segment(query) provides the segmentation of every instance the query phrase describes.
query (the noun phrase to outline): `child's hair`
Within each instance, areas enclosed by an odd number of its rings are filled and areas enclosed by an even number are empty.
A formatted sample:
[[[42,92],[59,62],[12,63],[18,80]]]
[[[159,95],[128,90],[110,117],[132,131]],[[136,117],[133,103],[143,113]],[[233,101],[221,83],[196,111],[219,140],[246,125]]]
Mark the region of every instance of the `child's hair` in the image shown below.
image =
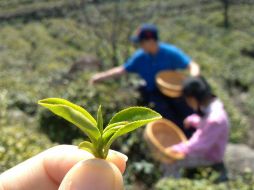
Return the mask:
[[[199,103],[203,103],[206,99],[212,96],[213,96],[210,85],[208,83],[205,79],[206,78],[199,76],[201,77],[191,77],[186,80],[183,85],[183,96],[186,97],[192,97],[196,99]]]

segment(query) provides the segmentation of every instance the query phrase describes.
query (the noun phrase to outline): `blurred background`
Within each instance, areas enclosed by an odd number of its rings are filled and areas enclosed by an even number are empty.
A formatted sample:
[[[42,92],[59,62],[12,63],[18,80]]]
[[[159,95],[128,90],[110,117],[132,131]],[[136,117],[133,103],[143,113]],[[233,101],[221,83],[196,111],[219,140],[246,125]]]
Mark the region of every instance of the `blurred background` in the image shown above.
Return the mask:
[[[129,155],[129,165],[125,175],[126,189],[155,189],[159,190],[174,189],[222,189],[252,189],[254,184],[254,149],[254,117],[254,74],[254,0],[113,0],[0,0],[0,173],[13,166],[47,148],[61,143],[78,144],[83,138],[82,133],[70,124],[37,106],[37,100],[48,97],[62,97],[83,106],[95,116],[99,103],[104,106],[104,114],[107,120],[115,113],[123,108],[138,104],[140,95],[135,90],[139,82],[135,75],[129,75],[118,80],[111,80],[95,86],[89,86],[88,81],[92,74],[121,64],[136,50],[127,39],[139,24],[145,22],[155,23],[159,27],[162,40],[176,45],[190,55],[200,64],[204,76],[208,79],[217,95],[222,99],[230,116],[231,122],[230,142],[226,155],[226,163],[229,173],[230,181],[218,184],[211,183],[213,175],[207,176],[207,172],[200,172],[191,179],[187,178],[179,180],[162,179],[158,164],[151,156],[147,150],[146,144],[142,138],[143,128],[135,133],[125,136],[114,144],[114,148]]]

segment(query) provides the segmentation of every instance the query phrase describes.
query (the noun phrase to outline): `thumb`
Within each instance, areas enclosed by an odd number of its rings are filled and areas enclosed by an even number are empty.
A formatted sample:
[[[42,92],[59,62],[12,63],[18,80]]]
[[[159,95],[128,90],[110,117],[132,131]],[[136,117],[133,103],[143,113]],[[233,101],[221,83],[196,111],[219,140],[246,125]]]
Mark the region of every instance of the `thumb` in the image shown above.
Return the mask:
[[[88,160],[82,161],[78,163],[67,173],[62,182],[59,188],[59,190],[123,190],[123,180],[122,175],[119,169],[112,163],[102,159],[93,158]]]

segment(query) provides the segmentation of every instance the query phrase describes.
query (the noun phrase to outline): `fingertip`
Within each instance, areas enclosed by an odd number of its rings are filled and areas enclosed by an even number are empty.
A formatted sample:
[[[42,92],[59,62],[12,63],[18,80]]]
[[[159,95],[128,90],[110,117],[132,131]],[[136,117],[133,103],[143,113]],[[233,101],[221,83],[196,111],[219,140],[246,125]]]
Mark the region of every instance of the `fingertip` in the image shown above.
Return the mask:
[[[74,166],[66,175],[63,180],[59,188],[59,190],[94,190],[123,190],[123,179],[121,174],[119,170],[115,165],[115,164],[110,163],[102,159],[94,158],[95,159],[90,159],[85,161],[81,161]]]
[[[113,156],[116,156],[120,158],[124,161],[127,162],[128,160],[128,156],[127,156],[124,154],[120,152],[114,150],[110,150],[109,153],[110,154]]]
[[[110,149],[107,159],[110,163],[111,162],[116,165],[122,174],[123,174],[126,168],[126,164],[128,160],[128,157],[124,154],[117,151],[111,150]]]

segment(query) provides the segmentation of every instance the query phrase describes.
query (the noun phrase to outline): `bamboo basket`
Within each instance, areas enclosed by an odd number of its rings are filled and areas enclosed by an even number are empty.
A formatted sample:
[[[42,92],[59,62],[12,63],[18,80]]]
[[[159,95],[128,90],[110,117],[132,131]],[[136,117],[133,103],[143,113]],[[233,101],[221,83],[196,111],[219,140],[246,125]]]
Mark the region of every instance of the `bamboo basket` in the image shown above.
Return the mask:
[[[172,122],[166,119],[162,119],[149,123],[146,127],[144,134],[145,139],[151,151],[154,158],[159,161],[163,163],[171,164],[177,160],[182,159],[182,158],[183,157],[176,153],[169,153],[165,151],[166,149],[167,148],[178,143],[187,141],[187,139],[183,132]]]
[[[174,98],[180,97],[182,94],[182,85],[186,77],[183,73],[172,71],[162,71],[156,75],[156,82],[157,86],[162,93],[167,96]]]

